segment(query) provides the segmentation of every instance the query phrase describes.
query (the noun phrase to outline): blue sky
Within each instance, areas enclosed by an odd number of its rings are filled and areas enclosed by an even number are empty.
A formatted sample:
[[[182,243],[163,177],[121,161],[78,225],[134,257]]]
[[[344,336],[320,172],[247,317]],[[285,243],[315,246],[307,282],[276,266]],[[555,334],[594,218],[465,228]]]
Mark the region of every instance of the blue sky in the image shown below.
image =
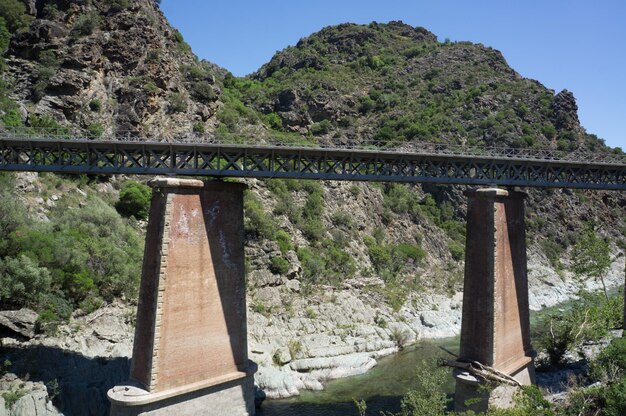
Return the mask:
[[[423,26],[437,35],[442,42],[445,38],[485,44],[501,51],[511,66],[525,77],[535,79],[557,92],[565,88],[573,92],[577,99],[580,119],[587,131],[605,139],[608,145],[626,147],[626,53],[626,0],[530,0],[518,1],[488,0],[484,1],[404,0],[327,0],[301,1],[259,0],[239,1],[162,0],[161,8],[172,24],[179,29],[198,57],[214,62],[240,76],[253,72],[270,59],[275,52],[326,26],[346,22],[363,23],[401,20],[413,26]]]

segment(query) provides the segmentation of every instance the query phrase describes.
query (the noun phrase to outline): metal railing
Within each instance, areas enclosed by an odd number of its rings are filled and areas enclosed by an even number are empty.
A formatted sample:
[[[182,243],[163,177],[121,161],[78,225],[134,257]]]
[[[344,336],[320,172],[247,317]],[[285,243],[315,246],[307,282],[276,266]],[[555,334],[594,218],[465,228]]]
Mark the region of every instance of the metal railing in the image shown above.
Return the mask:
[[[298,148],[331,150],[335,149],[339,151],[352,150],[436,155],[525,160],[534,161],[556,161],[580,163],[596,163],[622,165],[626,164],[626,154],[619,152],[611,152],[608,148],[593,152],[585,149],[577,149],[573,151],[566,151],[550,148],[516,148],[492,146],[464,145],[460,144],[414,141],[388,143],[376,140],[351,141],[341,138],[328,139],[324,138],[318,139],[293,135],[261,137],[222,133],[188,133],[179,135],[157,136],[152,135],[142,136],[132,131],[117,131],[113,133],[94,134],[82,129],[71,128],[43,129],[22,127],[18,128],[0,127],[0,139],[9,140],[65,140],[80,141],[119,142],[202,144],[233,146]]]

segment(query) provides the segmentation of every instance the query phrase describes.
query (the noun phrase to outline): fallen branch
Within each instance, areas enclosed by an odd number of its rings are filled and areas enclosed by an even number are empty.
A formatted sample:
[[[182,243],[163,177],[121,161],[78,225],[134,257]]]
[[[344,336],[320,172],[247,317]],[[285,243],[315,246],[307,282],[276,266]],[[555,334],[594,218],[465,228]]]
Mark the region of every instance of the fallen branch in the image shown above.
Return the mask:
[[[443,365],[464,370],[472,374],[488,380],[500,382],[518,387],[522,387],[521,383],[509,375],[489,366],[484,365],[476,361],[443,360],[442,365]]]

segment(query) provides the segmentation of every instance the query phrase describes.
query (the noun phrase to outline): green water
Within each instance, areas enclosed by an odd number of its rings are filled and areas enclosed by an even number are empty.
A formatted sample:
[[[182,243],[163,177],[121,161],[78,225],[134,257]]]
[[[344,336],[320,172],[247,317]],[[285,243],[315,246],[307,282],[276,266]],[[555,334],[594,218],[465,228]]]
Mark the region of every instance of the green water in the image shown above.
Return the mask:
[[[325,384],[325,390],[317,392],[302,391],[300,396],[281,400],[266,400],[256,415],[263,416],[345,416],[358,415],[353,399],[366,401],[368,415],[378,415],[381,410],[395,412],[399,410],[400,400],[405,393],[415,387],[415,372],[422,361],[440,357],[450,357],[438,347],[442,346],[458,354],[460,337],[443,339],[424,341],[397,354],[380,359],[378,365],[365,374],[332,381]],[[530,314],[531,338],[537,336],[543,329],[539,327],[541,316],[550,313],[567,311],[577,301],[573,300],[536,312],[532,310]],[[454,389],[454,379],[450,376],[448,383],[445,387],[445,393],[453,394]],[[611,295],[622,295],[623,289],[611,290]]]
[[[282,400],[266,400],[256,414],[264,416],[316,416],[321,415],[338,416],[359,415],[352,400],[365,400],[368,408],[368,414],[378,414],[380,410],[398,411],[401,398],[408,390],[415,387],[415,373],[418,365],[422,364],[422,360],[448,356],[438,346],[442,346],[456,353],[458,352],[459,337],[451,338],[422,342],[399,353],[380,359],[378,365],[365,374],[332,381],[325,384],[325,390],[316,392],[308,391],[302,391],[300,396]],[[445,390],[451,394],[454,389],[454,382],[451,376]]]

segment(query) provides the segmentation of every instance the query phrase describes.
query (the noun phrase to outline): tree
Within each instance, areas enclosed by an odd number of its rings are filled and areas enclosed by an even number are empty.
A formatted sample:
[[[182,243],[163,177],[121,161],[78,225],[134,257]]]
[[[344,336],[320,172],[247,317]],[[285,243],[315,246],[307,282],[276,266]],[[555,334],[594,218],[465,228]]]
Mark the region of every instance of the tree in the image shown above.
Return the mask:
[[[610,250],[608,241],[600,238],[592,227],[588,227],[582,236],[575,245],[572,253],[573,263],[573,271],[579,277],[586,276],[596,278],[600,280],[606,297],[608,300],[608,293],[604,279],[611,265]]]

